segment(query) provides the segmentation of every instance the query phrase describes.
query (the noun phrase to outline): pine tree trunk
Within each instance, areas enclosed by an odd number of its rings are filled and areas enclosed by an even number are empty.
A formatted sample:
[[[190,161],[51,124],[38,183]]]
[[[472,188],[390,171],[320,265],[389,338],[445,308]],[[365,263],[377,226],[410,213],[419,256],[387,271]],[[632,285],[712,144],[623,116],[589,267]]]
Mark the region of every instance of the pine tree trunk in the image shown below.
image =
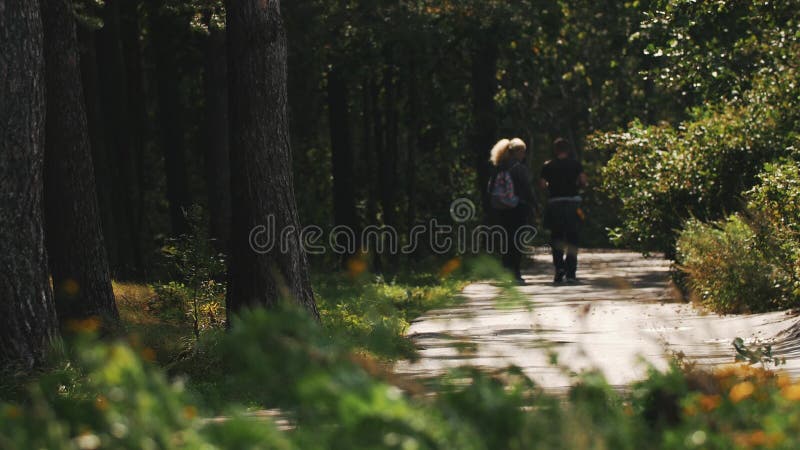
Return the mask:
[[[307,258],[298,238],[299,223],[294,194],[287,108],[287,44],[278,0],[238,0],[228,3],[227,16],[232,192],[232,231],[227,300],[229,324],[231,316],[248,307],[274,307],[284,298],[290,298],[308,310],[315,318],[319,317],[310,284]],[[274,217],[274,234],[278,245],[281,231],[291,227],[296,230],[292,238],[285,240],[285,252],[277,245],[268,251],[256,253],[251,246],[250,233],[257,226],[270,225],[269,215]]]
[[[366,198],[366,210],[365,225],[369,226],[377,223],[377,177],[375,175],[377,171],[375,140],[375,135],[376,127],[373,122],[377,120],[375,116],[376,112],[375,103],[376,91],[375,84],[371,76],[364,78],[362,85],[362,105],[363,110],[362,119],[362,149],[364,169],[364,178],[361,183],[366,187],[364,194]],[[374,269],[380,269],[379,257],[378,261]],[[359,242],[362,249],[367,244],[364,242]]]
[[[95,179],[95,189],[98,200],[99,214],[101,218],[101,227],[105,241],[107,254],[110,266],[114,267],[119,260],[117,251],[116,238],[112,190],[112,176],[103,134],[104,124],[100,94],[100,87],[96,48],[96,31],[79,25],[77,29],[77,35],[80,46],[81,79],[83,88],[88,131]]]
[[[387,65],[383,75],[384,93],[385,127],[385,149],[379,154],[381,179],[381,201],[383,213],[384,225],[395,227],[397,223],[396,212],[396,180],[398,149],[398,125],[395,77],[396,69],[391,61],[392,55],[391,50],[386,50]]]
[[[152,0],[149,4],[151,42],[155,55],[155,80],[158,102],[157,115],[160,143],[164,157],[164,164],[166,179],[166,194],[168,202],[173,235],[180,235],[188,232],[188,225],[184,211],[190,204],[184,142],[184,124],[182,118],[183,113],[180,98],[180,73],[176,58],[180,46],[175,37],[188,24],[183,17],[169,10],[169,7],[160,1]]]
[[[137,253],[134,229],[136,222],[134,207],[135,201],[131,191],[135,185],[135,157],[133,153],[131,123],[129,115],[130,107],[125,64],[121,41],[120,16],[120,0],[106,0],[103,9],[103,28],[97,32],[96,40],[100,81],[100,97],[102,109],[104,140],[111,175],[112,205],[116,235],[112,243],[116,248],[117,260],[111,264],[116,276],[128,276],[138,271],[142,267],[141,255]]]
[[[44,33],[46,100],[45,168],[44,185],[46,241],[54,289],[54,298],[59,320],[63,324],[70,320],[97,317],[112,323],[117,321],[119,317],[112,290],[107,258],[99,218],[86,116],[84,108],[72,5],[70,0],[50,0],[42,3],[41,11]]]
[[[472,133],[472,146],[477,176],[477,189],[481,194],[481,198],[484,214],[489,210],[489,199],[486,186],[489,178],[489,154],[492,147],[498,139],[496,122],[494,97],[497,89],[497,82],[496,77],[498,53],[497,43],[490,39],[479,39],[474,46],[472,57],[473,128]],[[484,31],[478,34],[485,36],[492,36],[496,33]]]
[[[43,172],[44,148],[43,143],[45,118],[42,27],[38,2],[26,0],[6,0],[0,8],[0,56],[0,140],[0,300],[0,367],[29,369],[41,361],[50,342],[58,331],[48,274],[42,215]]]
[[[139,7],[142,1],[136,0],[125,0],[120,6],[120,37],[128,95],[131,141],[131,160],[132,166],[129,171],[130,181],[129,191],[132,204],[128,206],[133,210],[133,219],[131,226],[135,259],[141,262],[143,251],[143,238],[145,218],[147,211],[145,204],[146,178],[145,157],[146,123],[147,119],[146,98],[143,83],[142,50],[140,42],[141,30],[139,19]]]
[[[370,161],[372,165],[370,172],[375,174],[372,183],[370,198],[371,206],[374,212],[371,218],[375,222],[367,225],[378,225],[377,214],[378,210],[378,206],[382,201],[382,166],[381,159],[384,152],[384,142],[385,136],[383,120],[383,113],[380,106],[380,89],[379,85],[380,81],[370,78],[370,103],[372,111],[370,115],[373,129],[372,136],[372,156]],[[382,254],[376,252],[372,252],[372,259],[373,271],[380,274],[383,270]]]
[[[209,35],[206,42],[204,68],[206,148],[205,155],[206,178],[210,223],[210,235],[217,241],[217,249],[227,254],[230,235],[231,212],[230,207],[230,174],[229,151],[227,75],[225,47],[226,43],[225,32],[212,24],[209,18],[206,22],[209,29]]]
[[[327,94],[331,145],[331,155],[333,182],[333,207],[335,224],[349,227],[355,231],[356,223],[355,192],[353,166],[354,162],[350,128],[347,85],[339,69],[334,67],[328,74]]]
[[[408,130],[408,156],[406,170],[406,193],[408,205],[406,220],[408,229],[411,230],[416,222],[417,205],[416,192],[417,185],[416,180],[416,158],[420,141],[420,127],[421,122],[420,118],[421,110],[420,106],[416,64],[413,61],[409,63],[408,78],[408,113],[409,117]]]

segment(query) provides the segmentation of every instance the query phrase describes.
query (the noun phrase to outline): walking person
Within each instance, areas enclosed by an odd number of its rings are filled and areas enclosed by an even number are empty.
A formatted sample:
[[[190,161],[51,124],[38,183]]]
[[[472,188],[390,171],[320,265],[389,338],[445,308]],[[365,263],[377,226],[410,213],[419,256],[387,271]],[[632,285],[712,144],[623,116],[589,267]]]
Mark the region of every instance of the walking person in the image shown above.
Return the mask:
[[[580,208],[581,200],[579,193],[579,188],[587,186],[587,177],[580,162],[573,154],[567,141],[562,138],[557,138],[553,144],[554,159],[546,162],[543,167],[541,173],[540,186],[548,191],[549,196],[545,213],[544,224],[551,232],[551,244],[554,267],[555,271],[554,282],[559,283],[565,280],[572,282],[577,281],[576,276],[578,257],[579,229],[583,219],[583,214]]]
[[[512,273],[518,285],[526,284],[521,275],[522,252],[515,242],[516,233],[521,227],[527,224],[536,207],[536,199],[531,185],[529,172],[524,162],[527,148],[525,142],[518,138],[499,140],[491,150],[490,160],[494,168],[488,187],[494,221],[504,229],[505,235],[505,245],[501,247],[503,266]]]

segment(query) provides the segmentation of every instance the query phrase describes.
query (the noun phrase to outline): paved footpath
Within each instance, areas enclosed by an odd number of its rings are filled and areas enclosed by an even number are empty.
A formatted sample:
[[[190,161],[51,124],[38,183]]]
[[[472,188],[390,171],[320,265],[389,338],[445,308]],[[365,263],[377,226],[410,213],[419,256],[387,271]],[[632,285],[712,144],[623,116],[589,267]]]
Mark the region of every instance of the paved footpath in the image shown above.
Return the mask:
[[[702,364],[725,364],[733,361],[734,351],[731,343],[736,336],[749,341],[778,339],[784,343],[776,347],[790,360],[786,369],[795,376],[800,375],[800,349],[793,343],[799,341],[787,330],[800,319],[784,312],[749,315],[719,315],[705,313],[689,304],[678,301],[669,281],[669,262],[660,258],[646,258],[637,253],[613,251],[593,251],[581,253],[579,273],[580,283],[572,285],[554,285],[547,254],[537,255],[532,270],[524,277],[529,285],[519,288],[526,300],[510,307],[497,303],[499,289],[487,283],[474,283],[463,289],[464,303],[453,308],[433,311],[413,322],[408,333],[420,350],[420,359],[414,363],[400,362],[396,368],[397,372],[421,376],[432,375],[460,365],[471,365],[490,369],[516,365],[541,386],[549,390],[561,390],[570,385],[570,373],[592,368],[600,369],[612,385],[622,388],[645,375],[646,361],[660,368],[667,367],[670,353],[681,352]],[[552,366],[550,354],[557,353],[560,367]]]

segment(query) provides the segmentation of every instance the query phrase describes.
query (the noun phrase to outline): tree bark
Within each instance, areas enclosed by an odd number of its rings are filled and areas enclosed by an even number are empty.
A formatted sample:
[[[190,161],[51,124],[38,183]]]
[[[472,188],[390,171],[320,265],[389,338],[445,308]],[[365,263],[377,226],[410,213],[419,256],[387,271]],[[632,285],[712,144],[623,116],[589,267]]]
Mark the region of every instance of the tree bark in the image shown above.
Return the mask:
[[[275,307],[284,298],[292,299],[315,317],[319,317],[310,284],[307,258],[298,238],[299,223],[293,183],[287,107],[287,43],[278,0],[236,0],[227,3],[227,22],[231,148],[232,235],[227,297],[228,319],[246,307]],[[284,243],[284,251],[277,246],[262,252],[253,251],[250,240],[251,231],[258,226],[268,226],[267,233],[275,233],[277,244]],[[294,236],[284,240],[278,239],[282,231],[294,227]],[[269,227],[269,216],[274,217],[274,227]]]
[[[183,113],[180,98],[180,72],[175,58],[180,49],[175,37],[189,23],[183,17],[167,10],[161,1],[153,0],[149,2],[150,10],[150,32],[155,55],[155,81],[157,92],[158,113],[157,117],[160,143],[164,157],[164,164],[166,179],[166,191],[173,234],[177,236],[188,232],[188,225],[184,211],[190,204],[184,144],[184,126],[182,118]]]
[[[348,104],[348,92],[347,85],[339,68],[335,67],[328,73],[327,93],[331,147],[331,155],[333,182],[333,200],[334,220],[336,225],[343,225],[355,230],[356,224],[355,191],[353,167],[354,162],[350,128],[350,118]]]
[[[371,190],[369,196],[369,206],[373,212],[370,219],[376,222],[368,225],[378,225],[378,219],[377,221],[378,206],[381,201],[381,191],[382,181],[381,164],[380,160],[384,150],[384,137],[383,114],[380,105],[380,89],[379,85],[380,81],[370,78],[369,89],[369,103],[371,107],[371,111],[369,115],[372,123],[372,144],[370,160],[370,173],[375,175],[371,180]],[[380,274],[383,270],[383,264],[381,256],[378,252],[373,252],[372,257],[373,271]],[[363,245],[368,244],[364,241]]]
[[[26,0],[6,0],[0,9],[0,118],[0,300],[0,367],[30,369],[41,361],[50,342],[57,332],[56,317],[48,275],[42,215],[43,171],[44,149],[43,143],[45,118],[42,27],[38,3]]]
[[[481,202],[485,215],[490,209],[487,187],[489,176],[489,154],[493,144],[498,140],[495,113],[495,103],[494,99],[497,88],[497,82],[496,78],[498,54],[497,42],[489,38],[479,38],[473,49],[471,70],[472,74],[473,114],[472,146],[477,176],[477,189],[481,194]],[[477,34],[484,36],[492,36],[496,33],[489,31],[484,31]]]
[[[131,142],[131,160],[132,166],[129,171],[131,184],[128,188],[133,204],[128,206],[134,211],[131,226],[134,250],[137,260],[142,260],[144,223],[147,210],[145,203],[146,179],[145,156],[146,123],[147,119],[146,98],[143,83],[142,50],[140,42],[141,26],[139,20],[141,0],[126,0],[120,4],[120,32],[121,46],[125,70],[125,80],[127,85]]]
[[[117,247],[114,243],[117,236],[114,218],[112,176],[103,134],[104,125],[99,88],[99,75],[96,50],[95,31],[78,25],[77,30],[77,35],[80,46],[81,79],[83,88],[85,107],[95,181],[95,189],[98,200],[99,211],[109,264],[113,267],[118,260]]]
[[[417,185],[416,180],[416,157],[420,143],[420,117],[421,111],[419,98],[418,79],[417,68],[415,62],[409,62],[408,79],[408,113],[409,117],[408,128],[408,155],[406,171],[406,193],[408,205],[406,220],[408,229],[411,230],[416,222],[417,205],[416,192]]]
[[[230,201],[230,179],[227,76],[225,42],[225,32],[211,24],[208,18],[209,35],[206,41],[204,68],[205,114],[206,141],[205,156],[206,184],[208,199],[210,223],[210,236],[216,240],[218,250],[227,254],[230,235],[231,208]]]
[[[46,104],[44,196],[45,202],[46,241],[54,289],[54,298],[59,321],[63,324],[71,320],[98,317],[112,326],[119,318],[112,289],[107,257],[100,223],[86,117],[83,101],[73,10],[71,0],[48,0],[40,3],[44,33]]]
[[[386,226],[397,226],[396,211],[396,182],[398,147],[398,116],[397,112],[395,79],[396,69],[391,60],[392,56],[391,50],[387,50],[387,65],[383,75],[385,120],[385,146],[384,151],[379,153],[381,180],[380,184],[381,202],[383,213],[383,221]]]
[[[100,97],[102,104],[103,126],[105,148],[107,153],[112,185],[112,203],[116,235],[109,243],[116,247],[117,260],[112,262],[112,267],[118,276],[128,276],[138,271],[142,267],[141,254],[136,250],[134,229],[136,220],[134,208],[135,204],[131,190],[135,184],[134,177],[135,158],[133,153],[129,101],[124,58],[122,50],[120,23],[120,0],[106,0],[103,10],[103,28],[97,32],[96,40],[99,61],[98,65],[100,78]]]
[[[365,186],[366,209],[365,226],[377,224],[377,209],[378,204],[377,195],[377,165],[376,161],[377,153],[375,132],[380,129],[375,122],[380,120],[380,116],[375,117],[379,110],[376,108],[377,92],[374,81],[371,75],[364,78],[362,82],[362,149],[364,169],[364,178],[361,183]],[[372,258],[373,270],[378,273],[381,269],[380,255],[374,254]],[[364,250],[368,242],[360,242],[360,250]]]

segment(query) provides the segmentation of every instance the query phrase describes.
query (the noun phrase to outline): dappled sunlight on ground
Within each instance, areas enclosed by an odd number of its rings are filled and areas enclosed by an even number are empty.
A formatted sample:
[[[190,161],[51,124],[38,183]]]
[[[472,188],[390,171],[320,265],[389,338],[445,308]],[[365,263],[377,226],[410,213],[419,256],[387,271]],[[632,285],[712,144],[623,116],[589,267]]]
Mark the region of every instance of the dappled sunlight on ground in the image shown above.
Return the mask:
[[[532,268],[525,276],[528,285],[520,288],[528,304],[507,306],[495,301],[501,290],[487,283],[471,284],[463,292],[467,302],[455,308],[433,311],[412,324],[408,334],[419,347],[421,359],[414,363],[400,362],[397,371],[423,376],[430,375],[460,365],[499,368],[512,364],[519,366],[536,382],[547,389],[560,390],[570,385],[570,373],[593,368],[601,369],[611,385],[622,387],[645,376],[648,362],[659,368],[666,368],[671,354],[681,353],[703,365],[715,365],[733,362],[735,354],[731,341],[740,336],[747,342],[772,339],[792,325],[796,317],[781,311],[763,314],[722,316],[707,313],[677,299],[669,280],[669,262],[660,258],[645,258],[635,253],[598,251],[581,254],[579,274],[580,283],[554,285],[548,255],[538,254]],[[789,359],[786,369],[792,374],[800,373],[800,362]],[[556,354],[558,366],[552,365]]]

